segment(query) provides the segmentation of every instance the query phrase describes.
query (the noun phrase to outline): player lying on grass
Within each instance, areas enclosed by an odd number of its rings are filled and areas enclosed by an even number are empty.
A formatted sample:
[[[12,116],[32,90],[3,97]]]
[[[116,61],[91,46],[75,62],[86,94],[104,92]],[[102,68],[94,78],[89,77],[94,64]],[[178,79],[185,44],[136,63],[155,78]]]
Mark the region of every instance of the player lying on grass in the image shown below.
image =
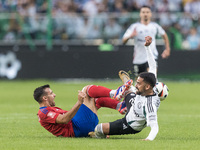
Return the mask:
[[[125,101],[127,109],[127,113],[124,118],[117,120],[113,122],[106,123],[102,123],[97,125],[94,132],[90,132],[89,134],[91,137],[98,138],[105,138],[107,134],[108,135],[134,134],[138,133],[144,129],[145,127],[150,126],[151,130],[148,136],[144,139],[142,140],[154,140],[158,132],[157,111],[160,105],[160,99],[157,93],[155,93],[153,89],[156,83],[156,63],[149,45],[152,43],[152,38],[148,36],[149,37],[145,37],[145,47],[147,54],[149,66],[149,72],[146,72],[140,73],[137,79],[135,87],[131,86],[131,88],[126,88],[125,92],[117,94],[118,97],[125,95],[124,101]]]
[[[97,115],[97,110],[101,107],[108,107],[114,109],[118,109],[121,103],[121,102],[109,97],[113,97],[118,99],[119,91],[123,93],[127,90],[132,83],[132,79],[122,86],[117,90],[112,90],[102,86],[90,85],[84,87],[82,91],[79,91],[78,96],[78,100],[75,105],[70,109],[72,110],[67,111],[55,106],[55,102],[54,100],[56,96],[51,89],[49,85],[39,86],[41,87],[36,88],[33,95],[35,100],[38,102],[40,107],[37,115],[39,119],[40,124],[47,130],[56,136],[71,137],[87,137],[89,132],[94,131],[95,128],[99,121]]]

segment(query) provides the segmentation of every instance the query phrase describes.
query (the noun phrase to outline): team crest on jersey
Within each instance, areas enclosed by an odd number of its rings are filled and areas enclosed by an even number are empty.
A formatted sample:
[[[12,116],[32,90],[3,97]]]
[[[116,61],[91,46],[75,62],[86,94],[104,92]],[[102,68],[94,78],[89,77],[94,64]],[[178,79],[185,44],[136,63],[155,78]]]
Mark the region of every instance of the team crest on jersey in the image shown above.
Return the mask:
[[[57,114],[55,113],[50,111],[47,115],[48,117],[55,118],[53,117]]]
[[[140,101],[137,105],[138,109],[141,109],[141,103]]]

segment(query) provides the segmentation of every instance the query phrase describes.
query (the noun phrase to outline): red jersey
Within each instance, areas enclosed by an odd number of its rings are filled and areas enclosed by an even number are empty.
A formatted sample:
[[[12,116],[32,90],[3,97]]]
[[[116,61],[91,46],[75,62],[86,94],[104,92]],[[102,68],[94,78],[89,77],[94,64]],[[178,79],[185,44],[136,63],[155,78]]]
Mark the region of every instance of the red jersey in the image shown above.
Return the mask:
[[[40,107],[40,108],[37,115],[38,115],[39,121],[40,123],[43,127],[54,135],[57,136],[69,137],[73,137],[75,136],[72,124],[72,121],[70,121],[66,124],[57,124],[56,122],[56,118],[57,118],[59,114],[63,114],[67,112],[67,111],[60,109],[62,108],[56,107]]]

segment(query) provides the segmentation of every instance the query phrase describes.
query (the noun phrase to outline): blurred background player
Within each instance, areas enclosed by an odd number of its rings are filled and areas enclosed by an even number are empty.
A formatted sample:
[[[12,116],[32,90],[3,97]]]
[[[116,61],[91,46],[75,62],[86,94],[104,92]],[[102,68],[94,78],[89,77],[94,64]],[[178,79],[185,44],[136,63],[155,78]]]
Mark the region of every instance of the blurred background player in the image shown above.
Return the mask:
[[[123,44],[126,44],[128,40],[133,38],[134,40],[134,45],[133,64],[133,72],[135,77],[137,77],[139,73],[148,71],[149,66],[148,65],[147,60],[147,56],[145,51],[144,44],[145,40],[144,40],[146,36],[151,36],[152,38],[152,40],[151,49],[155,60],[159,59],[158,58],[158,52],[156,46],[156,37],[157,35],[161,35],[164,40],[165,46],[166,49],[162,52],[161,57],[164,59],[168,58],[170,55],[170,49],[168,37],[164,30],[161,26],[154,22],[151,22],[152,12],[151,13],[151,8],[148,6],[142,6],[140,10],[140,22],[134,23],[128,28],[123,36]]]

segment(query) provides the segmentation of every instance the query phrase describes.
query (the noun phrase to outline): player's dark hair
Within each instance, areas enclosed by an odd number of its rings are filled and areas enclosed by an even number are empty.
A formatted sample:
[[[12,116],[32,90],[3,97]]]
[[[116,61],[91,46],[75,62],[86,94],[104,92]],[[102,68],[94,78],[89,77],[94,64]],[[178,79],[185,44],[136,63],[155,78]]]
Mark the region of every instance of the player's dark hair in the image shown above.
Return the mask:
[[[45,92],[44,90],[47,88],[50,88],[50,85],[46,84],[46,85],[41,86],[35,89],[34,92],[33,96],[35,100],[39,103],[43,102],[42,101],[41,96],[46,93]]]
[[[139,74],[139,77],[143,78],[144,82],[148,83],[148,85],[149,83],[152,88],[155,86],[156,82],[156,78],[154,74],[149,72],[143,72]]]
[[[151,7],[147,5],[143,5],[140,9],[140,12],[142,8],[149,8],[151,11]]]

